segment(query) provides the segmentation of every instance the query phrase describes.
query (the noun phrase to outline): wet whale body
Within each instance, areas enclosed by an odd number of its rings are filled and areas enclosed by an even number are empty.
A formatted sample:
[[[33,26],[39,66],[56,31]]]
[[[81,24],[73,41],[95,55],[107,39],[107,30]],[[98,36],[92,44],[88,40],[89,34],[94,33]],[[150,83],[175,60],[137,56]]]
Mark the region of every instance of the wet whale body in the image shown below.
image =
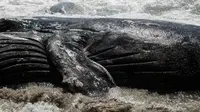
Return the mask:
[[[200,26],[190,25],[163,21],[159,21],[136,19],[93,18],[65,18],[43,17],[33,17],[35,18],[24,19],[1,19],[0,24],[0,46],[0,68],[2,83],[37,81],[43,81],[60,83],[72,91],[78,91],[88,94],[107,90],[115,85],[120,86],[155,89],[171,90],[176,89],[199,89],[200,59]]]

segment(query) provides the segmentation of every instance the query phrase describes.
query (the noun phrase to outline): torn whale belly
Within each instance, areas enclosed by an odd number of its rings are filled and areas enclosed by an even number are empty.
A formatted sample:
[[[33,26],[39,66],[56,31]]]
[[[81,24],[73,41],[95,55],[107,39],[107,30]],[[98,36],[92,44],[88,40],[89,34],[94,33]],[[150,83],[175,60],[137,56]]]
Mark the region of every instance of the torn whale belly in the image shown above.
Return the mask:
[[[167,66],[160,66],[159,62],[156,58],[155,54],[161,53],[169,56],[168,62],[171,60],[176,63],[188,57],[190,55],[182,48],[175,47],[170,49],[168,48],[155,50],[154,52],[149,53],[134,52],[131,48],[130,52],[124,52],[129,50],[123,49],[120,53],[119,47],[114,47],[103,49],[93,54],[88,56],[90,59],[95,60],[88,63],[84,62],[79,66],[89,67],[93,67],[89,69],[95,73],[99,68],[99,64],[106,68],[111,75],[118,86],[134,87],[138,88],[159,89],[181,89],[180,86],[184,89],[190,89],[193,87],[187,87],[191,85],[195,88],[197,87],[197,74],[193,77],[189,76],[178,75],[176,69],[172,70],[165,70]],[[53,67],[54,65],[50,64],[46,54],[45,48],[40,42],[30,39],[24,40],[4,39],[0,39],[0,62],[1,84],[5,84],[24,83],[33,81],[36,82],[49,82],[58,83],[62,82],[63,78],[59,74]],[[70,84],[66,85],[70,88],[75,90],[71,90],[76,92],[75,88],[84,93],[85,90],[92,91],[91,89],[95,90],[95,86],[90,85],[94,80],[90,79],[93,77],[86,77],[83,73],[78,71],[76,66],[73,72],[75,73],[74,75],[82,82],[86,84],[90,84],[79,88],[77,85],[69,87]],[[179,54],[171,54],[174,49],[179,49]],[[70,66],[71,61],[64,66],[62,64],[59,69],[63,72],[61,67]],[[77,56],[75,60],[82,58],[80,52]],[[103,90],[104,86],[99,86],[99,91]],[[184,54],[182,58],[178,59],[179,58],[174,56],[181,56],[179,55]],[[57,62],[56,66],[64,63]],[[78,51],[72,51],[75,53],[79,53]],[[59,47],[52,46],[54,49]],[[172,59],[177,58],[176,62]],[[89,81],[89,83],[83,82],[85,81]],[[170,65],[171,63],[165,63]],[[196,82],[190,82],[194,80]],[[56,40],[51,40],[54,42]],[[76,65],[78,63],[73,63]],[[168,52],[165,51],[168,50]]]
[[[68,43],[67,45],[70,49],[60,45],[62,42],[58,39],[55,38],[49,39],[49,45],[47,49],[52,50],[47,56],[46,48],[39,42],[35,40],[26,38],[26,40],[2,39],[0,41],[0,72],[2,75],[0,76],[2,84],[23,83],[34,81],[35,82],[44,82],[63,83],[64,87],[74,92],[81,92],[85,94],[89,91],[91,94],[94,89],[96,92],[107,91],[107,87],[111,87],[114,85],[106,85],[110,80],[105,81],[97,78],[104,74],[110,74],[114,79],[115,83],[119,86],[154,89],[170,90],[171,89],[198,89],[198,71],[193,70],[197,64],[195,64],[195,47],[184,47],[181,45],[176,45],[169,47],[161,47],[157,45],[151,44],[148,47],[149,49],[154,48],[151,52],[144,52],[134,48],[136,47],[134,45],[132,49],[122,46],[125,44],[119,44],[115,42],[116,46],[111,46],[104,45],[104,47],[99,46],[93,46],[96,50],[92,51],[89,47],[88,49],[91,54],[87,56],[82,52],[77,49],[77,45],[72,49],[75,44]],[[144,44],[144,43],[139,42],[137,43],[131,43],[131,45]],[[55,46],[56,41],[60,41],[59,46]],[[58,59],[55,54],[60,54],[61,57]],[[69,70],[65,70],[66,68],[70,68],[72,73],[69,73]],[[57,61],[52,63],[56,64],[54,65],[50,64],[51,61]],[[192,57],[192,55],[194,60],[187,57]],[[58,71],[55,70],[55,66],[57,67]],[[196,72],[194,73],[191,76],[191,72]],[[96,80],[94,75],[97,75]],[[110,73],[103,73],[107,71]],[[98,50],[94,47],[98,47]],[[181,68],[183,72],[180,70]]]

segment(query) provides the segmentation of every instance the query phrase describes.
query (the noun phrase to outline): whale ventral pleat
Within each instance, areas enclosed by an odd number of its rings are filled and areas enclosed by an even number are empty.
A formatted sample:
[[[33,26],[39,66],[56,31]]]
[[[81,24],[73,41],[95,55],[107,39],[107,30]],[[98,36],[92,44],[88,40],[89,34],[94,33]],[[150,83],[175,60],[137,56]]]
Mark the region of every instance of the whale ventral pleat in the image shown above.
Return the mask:
[[[30,39],[24,40],[20,40],[8,38],[3,38],[5,39],[0,39],[0,84],[14,84],[32,82],[45,82],[43,81],[52,82],[60,82],[59,76],[56,72],[56,70],[52,69],[52,66],[51,66],[47,57],[46,52],[43,45],[35,40]]]

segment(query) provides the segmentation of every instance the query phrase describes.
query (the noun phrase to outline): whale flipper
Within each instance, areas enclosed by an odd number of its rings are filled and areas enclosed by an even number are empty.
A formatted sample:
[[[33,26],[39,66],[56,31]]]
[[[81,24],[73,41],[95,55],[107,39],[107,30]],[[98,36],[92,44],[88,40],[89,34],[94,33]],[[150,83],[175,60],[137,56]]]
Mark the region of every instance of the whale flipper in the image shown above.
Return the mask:
[[[91,60],[85,55],[84,50],[84,46],[77,42],[69,39],[74,39],[75,38],[68,37],[64,38],[66,40],[63,40],[63,37],[62,38],[58,37],[61,35],[57,36],[56,36],[49,38],[47,46],[47,51],[49,56],[56,67],[60,73],[63,77],[63,79],[62,84],[63,84],[69,88],[72,92],[80,92],[91,95],[98,94],[104,91],[106,91],[111,87],[115,86],[115,84],[112,78],[109,73],[104,67],[97,63]],[[71,35],[66,35],[69,36],[73,36]]]

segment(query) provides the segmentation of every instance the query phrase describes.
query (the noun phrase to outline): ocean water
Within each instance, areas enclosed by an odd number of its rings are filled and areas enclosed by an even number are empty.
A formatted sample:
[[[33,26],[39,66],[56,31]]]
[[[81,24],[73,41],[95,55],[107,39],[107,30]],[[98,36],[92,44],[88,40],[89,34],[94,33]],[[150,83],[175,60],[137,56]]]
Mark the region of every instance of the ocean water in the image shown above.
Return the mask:
[[[116,111],[129,112],[148,111],[152,112],[159,111],[157,112],[168,111],[196,111],[196,112],[200,111],[200,96],[199,92],[189,92],[191,93],[179,92],[170,94],[166,94],[162,95],[155,92],[153,93],[146,90],[138,89],[118,88],[120,87],[113,88],[103,97],[95,97],[91,98],[78,93],[77,94],[73,94],[63,91],[62,88],[55,87],[51,84],[46,83],[40,84],[31,83],[26,85],[21,85],[18,89],[14,89],[4,88],[0,89],[0,112],[18,112],[16,111],[25,112],[60,112],[64,111],[73,112],[83,112],[81,111],[89,112],[99,112],[103,111],[105,112]],[[35,16],[45,16],[68,17],[72,17],[99,18],[130,18],[159,20],[163,20],[182,23],[192,24],[196,25],[200,25],[200,0],[144,0],[146,1],[138,0],[0,0],[0,18],[10,18],[22,16],[26,16],[30,17]],[[68,10],[63,9],[61,14],[60,12],[53,13],[50,9],[51,7],[62,2],[71,2],[75,4],[77,8],[68,9]]]
[[[156,20],[154,19],[173,21],[199,25],[200,23],[200,1],[198,0],[146,0],[144,1],[138,0],[97,0],[46,0],[1,0],[0,3],[0,16],[3,17],[29,16],[50,16],[73,17],[99,17],[128,18],[136,18],[151,19]],[[62,2],[70,2],[74,3],[82,8],[81,13],[77,13],[78,12],[74,11],[75,13],[67,13],[63,14],[57,13],[53,14],[49,12],[50,7],[56,4]]]

